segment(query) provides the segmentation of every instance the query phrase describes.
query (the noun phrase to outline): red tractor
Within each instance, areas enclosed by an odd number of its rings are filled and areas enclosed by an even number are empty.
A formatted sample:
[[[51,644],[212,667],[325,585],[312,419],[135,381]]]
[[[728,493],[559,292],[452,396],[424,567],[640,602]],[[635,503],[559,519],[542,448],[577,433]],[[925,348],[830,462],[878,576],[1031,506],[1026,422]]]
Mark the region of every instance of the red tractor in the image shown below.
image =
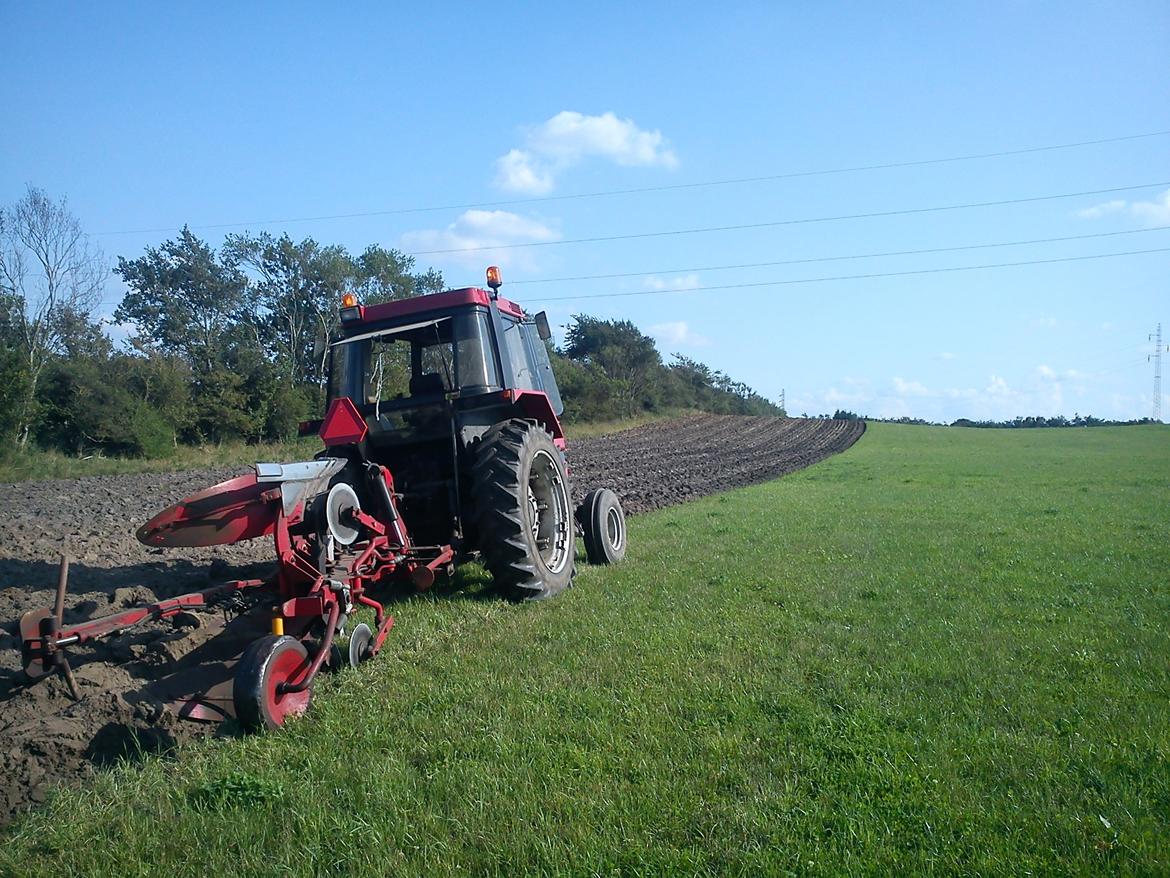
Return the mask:
[[[591,563],[615,563],[625,555],[626,531],[621,504],[611,490],[593,490],[574,510],[560,416],[563,410],[545,342],[551,336],[544,313],[530,317],[516,304],[499,296],[499,271],[488,269],[488,289],[466,288],[365,307],[347,294],[340,309],[341,332],[330,344],[328,402],[324,419],[301,425],[303,434],[318,432],[326,447],[312,462],[255,465],[255,472],[212,487],[165,510],[137,531],[148,546],[211,546],[271,535],[279,560],[269,579],[237,581],[74,625],[63,626],[64,564],[55,609],[31,611],[21,621],[24,666],[32,679],[58,670],[76,693],[65,648],[192,608],[257,604],[271,613],[271,633],[252,642],[237,665],[231,698],[236,717],[249,729],[273,728],[307,708],[313,679],[323,666],[344,662],[340,648],[351,614],[363,606],[374,612],[374,629],[361,622],[348,631],[348,662],[354,666],[378,653],[394,621],[371,592],[397,581],[423,590],[461,561],[479,558],[503,593],[520,600],[552,597],[569,586],[575,573],[576,537],[580,531]],[[215,719],[215,706],[194,699],[180,708],[180,715]]]

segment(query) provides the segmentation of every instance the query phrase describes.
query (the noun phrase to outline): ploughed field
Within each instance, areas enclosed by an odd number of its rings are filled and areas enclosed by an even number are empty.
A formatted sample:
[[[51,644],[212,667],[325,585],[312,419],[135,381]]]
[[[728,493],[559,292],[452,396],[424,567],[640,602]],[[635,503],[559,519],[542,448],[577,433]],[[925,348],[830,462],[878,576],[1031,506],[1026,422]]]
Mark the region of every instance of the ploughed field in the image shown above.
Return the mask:
[[[260,631],[248,616],[227,624],[214,614],[183,614],[172,621],[143,627],[69,653],[83,700],[74,703],[56,676],[25,688],[20,663],[17,619],[27,610],[51,605],[60,552],[67,550],[72,560],[66,623],[208,586],[227,579],[265,576],[273,562],[270,540],[201,549],[150,549],[137,542],[133,531],[158,511],[199,490],[241,473],[241,467],[173,473],[149,473],[0,485],[0,757],[0,823],[30,803],[41,802],[55,783],[80,779],[93,769],[145,751],[164,751],[181,739],[214,731],[214,726],[175,719],[163,704],[190,691],[209,674],[230,679],[232,658]],[[865,430],[862,422],[723,416],[694,416],[571,443],[569,456],[576,499],[594,487],[613,487],[631,516],[728,489],[777,478],[849,448]],[[398,609],[399,624],[410,626],[410,609]],[[386,649],[394,650],[394,633]]]

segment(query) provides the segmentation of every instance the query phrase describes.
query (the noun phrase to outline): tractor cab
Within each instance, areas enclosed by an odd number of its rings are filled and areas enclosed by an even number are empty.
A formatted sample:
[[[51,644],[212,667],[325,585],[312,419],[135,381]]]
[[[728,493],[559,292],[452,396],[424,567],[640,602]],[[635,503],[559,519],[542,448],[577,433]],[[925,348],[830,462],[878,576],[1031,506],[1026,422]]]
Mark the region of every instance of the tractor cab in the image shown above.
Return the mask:
[[[373,444],[395,444],[420,439],[436,430],[447,432],[453,414],[463,443],[471,441],[493,422],[475,413],[514,404],[518,398],[530,395],[543,397],[543,403],[529,400],[528,407],[545,409],[542,419],[555,435],[560,435],[559,415],[564,411],[544,341],[550,336],[544,313],[529,318],[518,305],[478,288],[466,288],[377,305],[362,306],[351,300],[342,308],[342,334],[331,344],[329,401],[348,396],[366,420]]]
[[[326,422],[306,423],[304,433],[320,428],[325,439],[330,414],[340,404],[361,419],[365,426],[357,455],[392,472],[415,537],[427,543],[463,545],[474,504],[468,494],[479,446],[492,428],[515,420],[530,423],[547,434],[562,458],[566,442],[559,420],[563,407],[545,342],[550,334],[544,313],[529,317],[520,306],[498,295],[499,271],[493,268],[488,274],[489,290],[472,287],[373,305],[363,305],[347,294],[340,309],[341,331],[331,344]],[[344,453],[330,446],[328,454]]]

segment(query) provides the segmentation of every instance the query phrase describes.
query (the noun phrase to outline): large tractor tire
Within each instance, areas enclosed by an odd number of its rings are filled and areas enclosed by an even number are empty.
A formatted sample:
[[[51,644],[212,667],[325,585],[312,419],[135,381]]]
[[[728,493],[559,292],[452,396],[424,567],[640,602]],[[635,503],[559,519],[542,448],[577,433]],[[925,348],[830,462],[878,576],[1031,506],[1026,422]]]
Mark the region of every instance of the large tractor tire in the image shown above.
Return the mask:
[[[493,425],[478,444],[472,472],[472,499],[480,553],[498,588],[513,599],[541,599],[557,595],[571,584],[575,559],[575,538],[568,475],[563,456],[543,427],[534,422],[515,419]]]

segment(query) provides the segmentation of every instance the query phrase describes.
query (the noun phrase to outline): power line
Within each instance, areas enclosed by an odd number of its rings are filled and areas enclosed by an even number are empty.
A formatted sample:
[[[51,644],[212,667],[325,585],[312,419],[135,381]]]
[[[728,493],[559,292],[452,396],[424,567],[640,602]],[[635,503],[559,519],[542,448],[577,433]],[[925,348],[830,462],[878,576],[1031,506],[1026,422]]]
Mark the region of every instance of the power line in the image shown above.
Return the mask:
[[[686,288],[677,288],[578,295],[541,297],[533,300],[543,302],[671,294],[819,283],[837,281],[896,277],[992,269],[1071,262],[1156,253],[1170,252],[1170,247],[1152,249],[1001,263],[888,272],[784,280]]]
[[[690,272],[729,270],[864,259],[985,249],[1073,241],[1170,230],[1170,225],[1149,228],[1025,240],[918,249],[806,258],[765,262],[664,269],[660,270],[533,279],[510,281],[511,285],[532,284],[590,280],[613,279]]]
[[[965,266],[834,276],[696,287],[683,287],[653,290],[626,291],[577,295],[538,297],[532,300],[542,302],[625,297],[725,290],[818,283],[836,281],[869,279],[982,270],[1070,262],[1166,252],[1170,252],[1170,247],[1099,254]],[[117,304],[119,302],[102,300],[98,305]]]
[[[1124,352],[1134,354],[1140,353],[1145,356],[1142,352],[1145,348],[1145,344],[1136,344],[1132,342],[1122,346],[1106,349],[1100,349],[1082,352],[1078,351],[1077,355],[1080,362],[1100,360]]]
[[[1102,195],[1167,186],[1170,182],[1161,182],[1104,189],[990,201],[830,216],[803,218],[755,223],[590,237],[552,241],[543,241],[412,251],[411,256],[421,256],[517,249],[664,237],[716,232],[738,231],[786,226],[909,215],[1031,203],[1095,195]]]
[[[1113,367],[1084,373],[1084,377],[1093,378],[1118,372],[1124,370],[1134,370],[1143,363],[1148,362],[1147,360],[1140,358],[1139,359],[1127,361]]]
[[[1116,137],[955,156],[793,172],[760,176],[735,178],[547,196],[456,204],[388,209],[361,212],[238,222],[192,225],[191,229],[206,230],[291,223],[324,221],[493,207],[500,207],[585,199],[756,183],[802,178],[934,165],[1056,151],[1137,140],[1170,135],[1170,129]],[[174,227],[97,232],[94,236],[165,233],[174,232]]]

